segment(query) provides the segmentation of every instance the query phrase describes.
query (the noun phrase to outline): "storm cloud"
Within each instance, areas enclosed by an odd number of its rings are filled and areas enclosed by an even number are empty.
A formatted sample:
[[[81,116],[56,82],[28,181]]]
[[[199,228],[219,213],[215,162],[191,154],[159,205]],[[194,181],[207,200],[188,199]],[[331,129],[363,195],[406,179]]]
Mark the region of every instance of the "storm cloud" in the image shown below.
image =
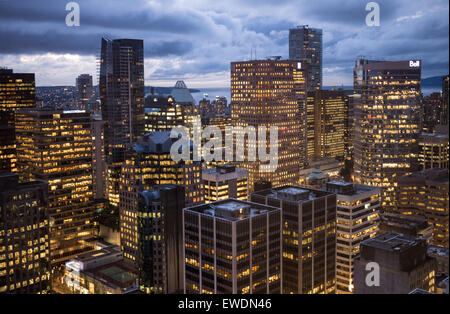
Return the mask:
[[[84,71],[96,76],[96,60],[99,54],[101,38],[138,38],[144,40],[145,54],[145,78],[147,84],[160,85],[170,84],[179,79],[184,79],[191,87],[229,87],[229,62],[249,59],[251,51],[256,52],[258,58],[275,55],[288,57],[288,29],[300,24],[323,29],[324,57],[324,85],[351,85],[354,60],[359,56],[382,60],[423,59],[423,77],[448,74],[449,35],[448,0],[417,0],[379,1],[381,16],[379,27],[368,27],[365,23],[367,1],[355,0],[229,0],[223,1],[201,0],[135,0],[125,1],[77,0],[80,7],[80,27],[68,27],[65,23],[67,12],[64,8],[69,1],[57,0],[27,1],[23,0],[0,0],[0,66],[10,67],[19,72],[36,72],[37,85],[74,85],[75,77]]]

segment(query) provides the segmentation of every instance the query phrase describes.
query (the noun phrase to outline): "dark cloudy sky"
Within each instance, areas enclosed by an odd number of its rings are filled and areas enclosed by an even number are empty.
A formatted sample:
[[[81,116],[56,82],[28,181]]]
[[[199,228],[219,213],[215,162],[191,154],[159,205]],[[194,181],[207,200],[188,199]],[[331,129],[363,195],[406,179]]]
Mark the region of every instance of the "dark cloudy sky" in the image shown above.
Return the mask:
[[[423,59],[423,77],[448,74],[449,60],[449,0],[378,0],[381,10],[381,27],[368,27],[365,23],[367,1],[359,0],[78,0],[81,12],[81,27],[68,27],[65,23],[67,0],[0,0],[0,65],[12,68],[17,72],[36,72],[37,85],[74,85],[75,77],[82,73],[89,73],[96,76],[97,68],[96,60],[99,54],[101,37],[118,38],[144,38],[145,56],[145,83],[160,86],[172,86],[176,80],[184,79],[190,87],[229,87],[229,62],[249,59],[251,48],[256,49],[258,58],[276,55],[288,57],[288,29],[303,24],[323,29],[324,55],[324,85],[352,85],[352,69],[355,58],[362,55],[368,58],[388,60]]]

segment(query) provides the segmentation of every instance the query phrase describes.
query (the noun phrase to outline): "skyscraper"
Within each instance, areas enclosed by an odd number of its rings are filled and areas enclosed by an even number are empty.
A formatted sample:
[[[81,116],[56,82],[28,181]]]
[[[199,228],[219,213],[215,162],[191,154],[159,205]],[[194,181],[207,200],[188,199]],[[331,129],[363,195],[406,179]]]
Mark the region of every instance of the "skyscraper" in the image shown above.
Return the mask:
[[[449,135],[444,133],[439,133],[422,133],[419,138],[419,151],[418,155],[419,169],[424,170],[432,168],[445,168],[449,169]]]
[[[275,189],[262,190],[251,194],[250,201],[257,203],[280,208],[282,215],[281,219],[282,229],[282,283],[283,288],[282,293],[287,294],[331,294],[336,292],[336,195],[326,191],[300,188],[293,186],[286,186]]]
[[[90,102],[95,99],[94,98],[95,94],[93,86],[93,80],[91,75],[87,74],[82,74],[77,77],[76,82],[76,104],[78,109],[82,109],[85,110],[89,109],[89,102]]]
[[[185,267],[184,284],[184,292],[188,294],[264,294],[269,293],[274,294],[281,293],[281,214],[279,208],[232,199],[228,199],[207,204],[184,208],[183,213],[184,255]]]
[[[248,199],[248,173],[245,169],[237,168],[232,165],[222,165],[209,169],[203,169],[202,174],[203,185],[204,187],[205,202],[208,203],[225,199],[232,198],[245,201]]]
[[[448,169],[433,168],[413,173],[409,175],[398,178],[398,185],[396,189],[396,199],[397,211],[402,214],[415,215],[419,215],[425,217],[429,223],[433,226],[433,235],[432,244],[438,246],[449,248],[449,188]]]
[[[443,100],[440,125],[446,125],[448,130],[449,122],[448,118],[449,116],[449,75],[448,75],[443,78],[442,87],[442,96]]]
[[[401,61],[376,61],[357,59],[354,71],[354,85],[355,93],[362,95],[355,104],[355,143],[354,148],[355,178],[356,182],[365,185],[382,187],[382,202],[383,210],[393,209],[395,201],[394,192],[397,178],[414,171],[418,168],[416,155],[418,150],[418,140],[421,130],[421,60]]]
[[[121,164],[125,161],[126,153],[144,132],[144,70],[143,41],[134,39],[123,39],[109,40],[102,38],[100,66],[100,78],[99,83],[102,117],[105,123],[104,128],[105,156],[107,167],[107,198],[112,206],[117,206],[119,201],[119,189]]]
[[[35,95],[35,77],[34,73],[14,73],[12,69],[6,69],[0,68],[0,172],[15,172],[17,159],[16,155],[15,126],[15,112],[21,108],[28,108],[36,106]]]
[[[355,266],[355,294],[407,294],[416,288],[420,288],[430,292],[434,292],[435,286],[435,278],[437,266],[436,261],[427,255],[427,245],[425,239],[419,238],[415,238],[396,233],[390,232],[370,239],[362,243],[360,257]],[[365,269],[369,263],[377,263],[379,268],[379,285],[367,285],[367,279],[370,272]]]
[[[379,222],[380,192],[379,188],[359,185],[354,185],[353,183],[337,182],[327,182],[326,190],[337,195],[337,220],[336,253],[336,285],[337,293],[342,294],[348,294],[353,292],[354,286],[353,279],[355,261],[359,258],[361,242],[374,237],[378,231]]]
[[[0,175],[0,293],[19,294],[26,294],[47,293],[50,289],[50,276],[51,272],[50,257],[48,196],[48,187],[46,182],[42,181],[19,182],[19,178],[17,174],[5,173]]]
[[[154,132],[147,134],[136,143],[132,152],[122,166],[122,174],[120,190],[120,201],[119,205],[120,225],[121,249],[123,250],[125,259],[133,263],[137,263],[138,253],[138,239],[139,239],[137,219],[138,197],[140,191],[152,189],[154,186],[164,184],[174,184],[183,186],[185,189],[185,202],[188,207],[197,204],[202,203],[204,199],[203,187],[201,179],[201,162],[193,161],[183,161],[177,162],[173,160],[170,154],[170,150],[172,145],[177,139],[170,138],[170,132]]]
[[[238,62],[231,63],[231,105],[232,117],[235,127],[250,128],[266,127],[266,152],[270,151],[269,138],[269,130],[271,126],[278,127],[278,164],[275,170],[269,168],[262,172],[262,168],[268,167],[268,162],[263,163],[258,157],[256,161],[248,161],[249,142],[247,136],[245,142],[245,160],[240,163],[240,167],[247,169],[249,173],[249,185],[252,190],[255,182],[262,180],[272,182],[274,187],[290,184],[297,184],[299,177],[300,168],[306,161],[306,74],[299,62],[281,60],[277,57],[273,59]],[[261,149],[255,142],[253,148]]]
[[[184,248],[183,241],[182,211],[185,206],[185,194],[184,187],[177,185],[157,185],[151,190],[146,190],[139,193],[139,197],[137,214],[138,224],[138,244],[139,252],[138,257],[139,287],[142,292],[151,294],[160,293],[170,294],[173,293],[182,293],[184,289],[183,276],[184,269],[183,252]]]
[[[346,128],[345,119],[348,115],[348,109],[343,90],[339,91],[316,90],[308,93],[307,104],[307,141],[308,159],[311,163],[314,159],[327,158],[337,158],[343,160],[345,153]]]
[[[289,30],[289,59],[304,62],[307,64],[308,73],[307,75],[308,79],[307,90],[310,91],[318,90],[322,89],[322,62],[323,54],[322,33],[322,29],[311,28],[307,25],[303,25]]]
[[[16,113],[16,123],[18,171],[23,179],[30,180],[44,180],[48,182],[48,207],[50,219],[50,245],[52,265],[64,262],[76,255],[93,249],[93,240],[95,233],[93,194],[92,157],[91,117],[89,112],[74,110],[68,111],[48,109],[22,109]]]

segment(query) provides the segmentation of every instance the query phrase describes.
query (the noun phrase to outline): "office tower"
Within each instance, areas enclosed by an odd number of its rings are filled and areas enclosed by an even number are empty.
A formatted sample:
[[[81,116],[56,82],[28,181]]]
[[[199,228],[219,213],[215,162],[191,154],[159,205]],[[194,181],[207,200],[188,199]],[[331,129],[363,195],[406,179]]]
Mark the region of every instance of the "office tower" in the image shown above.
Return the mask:
[[[182,126],[187,127],[190,132],[190,137],[193,138],[193,132],[195,127],[201,133],[201,121],[199,111],[195,105],[195,101],[183,81],[178,81],[169,96],[162,96],[150,95],[145,98],[145,133],[152,132],[160,132],[171,131],[173,127]]]
[[[133,293],[138,290],[138,273],[123,262],[123,254],[118,246],[104,244],[102,247],[95,251],[79,255],[65,263],[64,287],[56,286],[52,287],[61,294],[68,293],[73,294],[77,293],[82,294],[124,294]]]
[[[167,131],[170,132],[175,126],[185,126],[186,124],[185,112],[184,108],[181,104],[177,104],[172,96],[164,97],[166,96],[160,96],[148,95],[145,100],[145,133],[154,132],[163,132]]]
[[[422,216],[414,215],[406,215],[393,212],[385,213],[380,215],[380,221],[379,230],[378,234],[383,234],[393,232],[411,236],[412,237],[421,237],[426,240],[427,244],[431,245],[432,241],[433,230],[433,226],[429,224],[426,218]]]
[[[213,117],[206,118],[202,118],[202,126],[205,128],[209,126],[214,126],[219,127],[221,131],[222,141],[222,145],[219,147],[215,147],[215,150],[221,151],[221,156],[223,156],[222,160],[203,161],[206,168],[214,168],[217,166],[224,165],[230,162],[225,159],[226,143],[226,135],[227,137],[226,131],[227,127],[233,127],[233,120],[231,116],[232,115],[224,114],[221,115],[217,115]],[[204,148],[205,143],[206,143],[212,139],[212,137],[207,137],[202,139],[202,144]]]
[[[147,134],[134,145],[133,151],[124,163],[122,169],[122,177],[121,181],[119,210],[120,220],[121,248],[123,250],[125,259],[133,263],[137,263],[138,251],[138,240],[139,238],[137,220],[137,211],[138,193],[143,190],[148,190],[157,185],[166,184],[174,184],[183,186],[185,189],[185,200],[186,206],[190,206],[204,202],[203,186],[201,180],[201,162],[191,161],[183,161],[177,162],[173,160],[170,154],[170,149],[173,143],[179,139],[170,139],[170,132],[154,132]]]
[[[194,137],[194,129],[200,135],[202,131],[201,121],[201,117],[197,107],[194,99],[186,85],[183,81],[177,81],[174,87],[171,92],[171,95],[174,99],[176,103],[182,105],[184,112],[185,127],[189,128],[190,134],[190,138],[193,139]]]
[[[434,168],[445,168],[449,169],[449,135],[442,133],[422,133],[419,138],[419,153],[418,155],[419,169],[424,170]]]
[[[282,294],[331,294],[336,292],[336,276],[335,272],[336,264],[336,195],[325,191],[308,189],[291,186],[286,186],[252,193],[250,198],[252,202],[273,206],[281,209],[282,215],[282,276],[283,287]]]
[[[322,62],[323,54],[322,33],[322,29],[310,28],[307,24],[290,30],[289,33],[289,59],[304,62],[307,64],[308,73],[307,75],[308,79],[307,90],[310,91],[318,90],[322,89]]]
[[[442,107],[441,115],[440,124],[443,125],[447,126],[447,130],[448,130],[449,120],[448,121],[449,113],[449,77],[448,75],[443,78],[442,89],[442,96],[443,100]]]
[[[281,214],[279,208],[233,199],[229,199],[183,209],[184,262],[184,294],[276,294],[281,293]]]
[[[419,288],[430,292],[434,292],[434,288],[436,268],[436,261],[427,255],[427,245],[425,239],[415,238],[395,233],[387,233],[365,241],[361,244],[360,253],[360,258],[355,265],[355,294],[407,294],[416,288]],[[373,278],[369,273],[372,269],[366,270],[366,266],[370,263],[377,263],[379,266],[379,285],[366,285],[366,277]]]
[[[396,194],[397,211],[402,214],[415,215],[419,215],[425,217],[429,223],[433,225],[433,237],[432,244],[438,246],[449,248],[449,186],[448,169],[433,168],[413,173],[409,175],[398,178],[398,184]]]
[[[50,262],[49,221],[47,191],[48,187],[46,182],[42,181],[23,182],[19,183],[19,178],[17,174],[3,173],[0,178],[0,293],[17,294],[26,294],[47,293],[50,289],[50,275],[51,271]]]
[[[204,189],[205,203],[209,203],[230,198],[246,201],[248,197],[248,173],[245,169],[237,168],[235,166],[228,164],[230,165],[223,165],[210,169],[204,169],[202,172],[202,178]]]
[[[348,115],[348,111],[347,104],[343,90],[334,91],[322,90],[317,90],[308,93],[307,102],[307,141],[308,159],[310,162],[316,159],[328,157],[334,158],[343,159],[345,155],[345,147],[346,129],[345,120]]]
[[[262,163],[258,155],[257,161],[248,161],[249,142],[247,136],[245,142],[245,162],[240,162],[239,166],[248,170],[249,174],[249,185],[252,189],[255,182],[262,180],[271,182],[274,187],[297,183],[300,168],[306,161],[306,74],[300,63],[292,61],[284,61],[277,58],[271,59],[231,63],[231,105],[232,117],[235,127],[253,127],[257,130],[263,126],[267,129],[265,151],[270,152],[269,137],[269,127],[278,127],[278,164],[274,172],[266,162]],[[257,151],[260,149],[259,145],[252,145]]]
[[[76,82],[76,92],[75,90],[76,104],[77,108],[85,110],[89,109],[89,103],[93,101],[95,97],[95,95],[92,76],[88,74],[82,74],[77,77]]]
[[[437,125],[440,124],[442,107],[443,107],[443,100],[440,92],[436,92],[424,97],[423,98],[423,132],[429,133],[433,133]]]
[[[14,123],[16,110],[23,108],[36,107],[35,92],[35,77],[34,73],[13,73],[13,69],[0,68],[0,173],[5,172],[16,172],[16,161],[17,163]]]
[[[105,156],[107,167],[107,198],[112,206],[118,206],[119,199],[120,173],[122,163],[124,162],[126,153],[144,132],[144,73],[143,40],[125,39],[107,40],[102,38],[101,48],[100,71],[99,86],[102,116],[104,123],[104,134]]]
[[[379,188],[352,184],[354,183],[349,183],[333,181],[327,184],[326,189],[329,192],[335,193],[337,198],[336,265],[336,288],[338,294],[351,294],[354,288],[353,277],[355,261],[359,258],[360,248],[360,243],[377,235],[379,223],[380,191]]]
[[[92,114],[92,136],[93,168],[93,181],[94,199],[105,199],[106,195],[106,168],[104,146],[104,122],[102,119],[101,114]]]
[[[139,288],[141,292],[154,294],[159,293],[169,294],[176,293],[182,293],[184,288],[183,279],[184,262],[183,259],[183,239],[182,212],[185,205],[185,191],[184,187],[177,185],[158,185],[152,190],[146,190],[139,193],[139,200],[137,213],[138,221],[138,230],[139,238],[138,242],[139,252],[138,264],[139,278]]]
[[[360,99],[361,95],[352,93],[353,94],[347,94],[345,98],[347,109],[347,113],[344,119],[345,123],[345,133],[346,131],[345,140],[345,153],[346,157],[352,158],[354,153],[354,147],[355,125],[355,120],[354,111],[355,103],[361,100]]]
[[[355,105],[355,135],[354,158],[355,182],[360,184],[381,187],[383,192],[381,196],[383,211],[394,209],[396,179],[417,169],[418,138],[421,131],[421,107],[420,103],[421,87],[421,61],[376,61],[357,59],[354,71],[354,90],[362,96]]]
[[[206,118],[208,118],[214,116],[213,107],[212,109],[211,101],[205,97],[207,96],[205,94],[203,99],[199,101],[199,107],[198,105],[199,110],[202,120]]]
[[[18,166],[18,171],[23,178],[29,180],[38,179],[48,181],[48,207],[50,218],[50,245],[52,266],[65,261],[76,255],[92,249],[95,231],[93,195],[91,118],[90,113],[77,110],[69,111],[46,109],[22,109],[16,112],[16,126]]]

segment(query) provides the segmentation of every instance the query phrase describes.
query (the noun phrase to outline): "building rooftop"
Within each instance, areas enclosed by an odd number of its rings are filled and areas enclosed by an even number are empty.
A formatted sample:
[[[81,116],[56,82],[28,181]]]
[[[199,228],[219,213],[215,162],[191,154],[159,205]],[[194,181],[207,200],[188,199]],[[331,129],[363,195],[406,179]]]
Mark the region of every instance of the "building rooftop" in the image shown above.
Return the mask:
[[[259,204],[250,202],[242,201],[235,199],[230,199],[218,201],[207,204],[186,208],[183,210],[188,211],[192,211],[217,218],[223,219],[229,221],[237,221],[251,218],[268,213],[270,211],[279,211],[279,208]]]
[[[418,242],[418,239],[412,237],[397,233],[393,232],[388,232],[388,233],[377,236],[371,239],[369,239],[363,242],[364,246],[367,246],[393,252],[394,251],[398,251],[400,252],[416,246]]]
[[[267,189],[254,192],[253,191],[253,195],[266,197],[285,200],[297,202],[304,202],[309,200],[313,200],[322,197],[331,195],[335,194],[327,191],[313,189],[295,186],[286,186],[273,189]]]
[[[449,248],[434,246],[428,246],[428,254],[432,255],[436,255],[449,258]]]
[[[327,191],[338,194],[343,195],[356,195],[372,191],[376,191],[380,188],[363,185],[356,184],[349,182],[335,181],[331,181],[329,182],[328,182],[326,187]]]
[[[174,98],[177,103],[186,103],[195,104],[195,101],[189,90],[184,82],[185,81],[177,81],[175,85],[171,92],[171,96]]]

